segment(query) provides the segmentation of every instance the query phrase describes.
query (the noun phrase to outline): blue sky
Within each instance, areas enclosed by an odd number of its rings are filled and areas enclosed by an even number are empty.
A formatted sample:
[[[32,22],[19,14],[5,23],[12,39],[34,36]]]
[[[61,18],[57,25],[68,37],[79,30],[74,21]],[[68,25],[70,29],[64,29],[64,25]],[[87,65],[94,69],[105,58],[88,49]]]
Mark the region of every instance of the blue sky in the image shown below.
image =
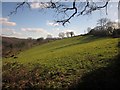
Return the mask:
[[[44,38],[49,34],[50,34],[54,37],[58,37],[58,34],[59,32],[74,31],[76,35],[82,34],[87,32],[87,28],[90,27],[92,28],[95,27],[98,19],[107,17],[113,21],[117,21],[118,19],[117,3],[115,2],[110,2],[108,6],[108,15],[106,15],[105,10],[106,9],[104,9],[97,11],[96,11],[89,15],[86,15],[72,18],[70,22],[71,22],[70,24],[66,24],[66,26],[65,27],[61,26],[63,25],[53,24],[53,21],[57,19],[56,15],[54,14],[56,14],[53,10],[49,9],[41,10],[40,9],[31,7],[31,9],[30,9],[26,6],[18,9],[18,12],[15,14],[8,16],[10,13],[10,12],[14,10],[16,5],[16,2],[6,2],[2,3],[2,18],[0,20],[1,21],[5,23],[2,23],[2,35],[11,37],[26,38],[30,37],[35,38],[44,37]]]

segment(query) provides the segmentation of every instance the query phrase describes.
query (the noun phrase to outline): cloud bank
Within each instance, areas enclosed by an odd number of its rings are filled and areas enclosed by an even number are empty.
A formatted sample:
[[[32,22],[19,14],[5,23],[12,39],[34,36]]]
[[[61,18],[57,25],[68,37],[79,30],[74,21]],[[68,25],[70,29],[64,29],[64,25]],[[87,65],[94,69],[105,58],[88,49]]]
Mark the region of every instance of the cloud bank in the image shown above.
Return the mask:
[[[16,32],[15,29],[5,28],[3,28],[2,31],[1,35],[5,36],[16,37],[21,37],[23,35],[19,32]]]
[[[49,4],[44,2],[45,3],[41,2],[32,2],[30,5],[32,9],[38,9],[45,8],[49,7]]]
[[[21,28],[21,31],[30,32],[38,33],[42,33],[49,34],[47,31],[42,28]]]
[[[5,26],[16,26],[16,23],[14,22],[10,22],[8,18],[0,18],[0,24],[4,25]]]
[[[59,23],[56,23],[52,21],[47,21],[46,25],[47,24],[49,26],[59,26]]]

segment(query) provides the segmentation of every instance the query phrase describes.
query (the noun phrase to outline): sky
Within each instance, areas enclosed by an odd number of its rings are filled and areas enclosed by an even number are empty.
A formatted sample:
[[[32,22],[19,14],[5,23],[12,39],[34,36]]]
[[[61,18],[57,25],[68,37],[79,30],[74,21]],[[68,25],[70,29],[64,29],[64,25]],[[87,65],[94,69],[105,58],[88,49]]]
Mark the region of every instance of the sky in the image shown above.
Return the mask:
[[[112,20],[117,22],[118,20],[118,15],[117,2],[110,2],[108,5],[108,13],[106,16],[106,9],[98,10],[99,11],[94,11],[92,14],[80,16],[78,18],[77,16],[71,19],[69,24],[66,24],[65,27],[59,24],[55,23],[54,24],[54,20],[57,20],[58,18],[55,11],[51,9],[42,9],[41,11],[41,7],[36,3],[36,5],[34,1],[34,3],[31,3],[31,8],[29,8],[26,6],[23,7],[18,9],[18,12],[9,16],[10,12],[14,10],[15,10],[16,4],[19,2],[2,2],[1,6],[2,4],[2,16],[0,19],[0,23],[2,26],[2,30],[1,34],[4,36],[12,37],[23,38],[27,38],[31,37],[35,39],[38,38],[42,37],[46,38],[48,36],[46,35],[51,35],[54,37],[58,37],[58,34],[61,32],[73,31],[76,34],[74,35],[78,35],[82,34],[87,33],[87,28],[89,27],[94,28],[96,25],[98,19],[103,18],[108,18]],[[70,4],[70,2],[67,3]],[[60,14],[59,17],[61,17]]]

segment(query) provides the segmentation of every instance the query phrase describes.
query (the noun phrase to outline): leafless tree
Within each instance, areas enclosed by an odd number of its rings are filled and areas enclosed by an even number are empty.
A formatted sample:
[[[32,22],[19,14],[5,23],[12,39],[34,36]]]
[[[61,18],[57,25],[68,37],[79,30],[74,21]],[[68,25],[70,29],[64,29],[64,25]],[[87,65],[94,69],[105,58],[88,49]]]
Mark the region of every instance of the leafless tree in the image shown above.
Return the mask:
[[[64,32],[60,32],[58,36],[61,38],[64,38],[65,34]]]
[[[98,36],[112,36],[114,32],[114,35],[117,35],[115,33],[119,32],[115,30],[119,30],[118,27],[118,23],[117,22],[113,22],[109,19],[106,18],[102,18],[98,20],[97,24],[99,24],[99,26],[97,26],[90,30],[89,34],[95,35]]]
[[[70,33],[68,32],[66,32],[66,36],[69,37]]]
[[[48,34],[47,37],[47,39],[52,39],[52,35]]]
[[[100,2],[103,4],[99,4],[99,3],[92,0],[85,0],[85,2],[80,2],[76,0],[71,0],[71,2],[67,3],[60,2],[60,0],[55,0],[57,1],[53,0],[48,1],[50,2],[39,2],[39,6],[40,5],[42,9],[51,9],[56,10],[54,11],[58,14],[57,15],[61,14],[60,15],[62,14],[63,16],[61,20],[61,18],[56,20],[55,19],[56,23],[59,23],[63,25],[63,27],[66,23],[70,23],[70,21],[73,17],[77,17],[81,15],[89,14],[96,10],[99,10],[103,8],[106,8],[106,14],[107,12],[107,7],[110,0],[104,0]],[[26,1],[17,4],[15,10],[10,13],[10,15],[13,14],[17,13],[18,9],[24,6],[25,5],[26,5],[30,8],[31,8],[31,4],[34,2],[27,2],[27,0],[24,0]],[[71,14],[69,13],[70,11],[71,13]],[[66,1],[68,0],[64,0]]]
[[[72,31],[68,33],[71,35],[71,38],[74,34],[74,32]]]
[[[99,26],[100,24],[101,29],[105,29],[107,24],[110,20],[106,18],[102,18],[98,20],[97,23]]]
[[[87,29],[88,34],[91,30],[91,28],[89,26]]]

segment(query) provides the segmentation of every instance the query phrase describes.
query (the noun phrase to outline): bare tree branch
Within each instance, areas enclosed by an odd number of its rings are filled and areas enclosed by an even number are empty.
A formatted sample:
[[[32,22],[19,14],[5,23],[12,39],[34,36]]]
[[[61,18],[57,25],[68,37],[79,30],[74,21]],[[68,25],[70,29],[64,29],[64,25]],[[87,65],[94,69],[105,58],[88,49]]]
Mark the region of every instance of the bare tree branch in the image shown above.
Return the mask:
[[[90,13],[96,10],[98,10],[102,8],[106,7],[106,9],[107,9],[108,2],[111,0],[107,0],[105,4],[106,5],[100,6],[94,6],[90,7],[90,3],[89,0],[86,0],[86,6],[85,4],[84,9],[76,16],[82,15],[85,11],[87,15],[89,13]],[[78,9],[75,5],[75,0],[74,0],[73,5],[73,7],[71,8],[62,8],[64,9],[64,13],[67,11],[74,10],[74,12],[69,18],[61,20],[55,21],[58,23],[62,23],[63,27],[67,22],[70,23],[70,19],[75,16],[78,12]],[[107,12],[106,10],[106,14],[107,14]],[[89,8],[88,10],[86,9]]]
[[[96,6],[90,7],[90,9],[86,11],[86,14],[90,13],[96,10],[99,10],[103,8],[107,7],[108,4],[110,0],[107,0],[103,6]]]
[[[17,5],[14,11],[10,12],[11,13],[7,16],[13,15],[11,14],[16,14],[19,8],[24,7],[22,6],[26,4],[29,8],[31,8],[30,4],[27,2],[25,1],[21,3],[17,3]]]
[[[70,23],[70,21],[75,15],[79,16],[84,14],[88,14],[96,10],[99,10],[106,7],[106,15],[107,13],[107,6],[110,0],[106,0],[105,4],[101,6],[95,5],[97,4],[93,1],[90,2],[90,0],[86,0],[86,4],[82,6],[82,5],[80,6],[84,9],[81,10],[78,8],[76,2],[77,4],[76,0],[73,1],[72,3],[72,7],[66,6],[62,3],[61,4],[58,0],[58,2],[54,2],[51,0],[48,2],[39,2],[42,7],[41,9],[45,9],[43,8],[50,9],[48,8],[56,10],[58,16],[58,14],[63,14],[64,16],[62,20],[56,20],[56,23],[61,23],[64,27],[66,23]],[[21,3],[18,3],[14,11],[10,12],[10,15],[15,14],[17,13],[18,9],[19,8],[25,5],[27,5],[30,9],[31,7],[31,3],[30,3],[26,1],[25,1]],[[69,11],[73,11],[73,13],[71,15],[67,12]]]
[[[87,8],[88,6],[89,8],[89,2],[90,1],[86,0],[87,5],[86,3],[85,7],[81,12],[81,13],[76,16],[78,16],[83,14],[83,12],[85,12]]]
[[[68,22],[69,23],[71,22],[69,20],[73,17],[74,17],[76,13],[77,15],[77,9],[75,4],[76,2],[76,0],[74,0],[73,5],[73,7],[71,8],[62,8],[66,10],[63,11],[65,12],[69,10],[74,10],[74,12],[69,18],[62,20],[55,21],[58,23],[62,23],[63,27],[64,26],[66,25],[64,24]]]

